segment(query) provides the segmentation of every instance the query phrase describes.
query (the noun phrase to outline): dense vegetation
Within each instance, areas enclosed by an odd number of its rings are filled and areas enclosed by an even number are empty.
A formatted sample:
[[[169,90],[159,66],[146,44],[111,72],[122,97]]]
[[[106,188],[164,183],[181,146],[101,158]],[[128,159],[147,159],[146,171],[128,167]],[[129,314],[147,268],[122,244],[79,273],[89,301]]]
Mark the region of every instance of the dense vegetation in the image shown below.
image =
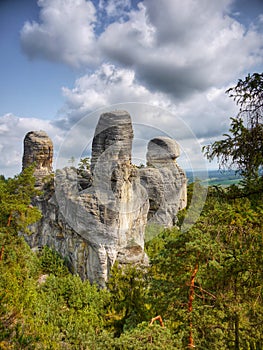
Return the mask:
[[[114,266],[107,290],[99,290],[94,286],[69,273],[62,259],[47,247],[39,253],[32,252],[18,232],[22,228],[21,219],[17,214],[12,226],[8,226],[10,208],[14,214],[19,212],[11,202],[6,190],[12,182],[1,178],[1,201],[8,210],[1,212],[1,227],[0,244],[1,250],[0,273],[0,349],[184,349],[194,344],[197,349],[263,349],[263,324],[262,281],[263,277],[262,232],[263,213],[262,194],[252,198],[232,198],[233,188],[221,191],[210,188],[206,205],[197,223],[186,233],[180,231],[180,227],[164,230],[147,244],[147,251],[152,264],[147,270],[139,270],[131,266],[124,269]],[[160,314],[164,323],[164,328],[157,322],[149,326],[150,319]],[[180,212],[179,223],[183,221],[184,212]],[[20,176],[16,178],[23,184],[23,180]]]
[[[233,185],[227,188],[209,187],[206,203],[198,220],[186,232],[185,227],[187,210],[180,211],[177,227],[163,230],[147,243],[146,249],[151,262],[148,268],[140,269],[130,266],[124,268],[114,265],[106,290],[100,290],[90,283],[70,274],[61,257],[46,246],[41,252],[32,252],[19,232],[30,234],[27,226],[39,219],[42,214],[31,205],[31,198],[36,195],[32,168],[12,179],[0,178],[0,349],[111,349],[115,350],[134,349],[186,349],[259,350],[263,349],[263,253],[263,218],[261,163],[252,161],[255,171],[243,173],[244,183],[238,187]],[[219,143],[209,147],[209,152],[217,152]],[[193,184],[188,187],[190,199],[192,194]],[[157,315],[156,322],[149,323]],[[200,184],[199,192],[201,196],[202,188]],[[184,222],[184,231],[180,228]]]

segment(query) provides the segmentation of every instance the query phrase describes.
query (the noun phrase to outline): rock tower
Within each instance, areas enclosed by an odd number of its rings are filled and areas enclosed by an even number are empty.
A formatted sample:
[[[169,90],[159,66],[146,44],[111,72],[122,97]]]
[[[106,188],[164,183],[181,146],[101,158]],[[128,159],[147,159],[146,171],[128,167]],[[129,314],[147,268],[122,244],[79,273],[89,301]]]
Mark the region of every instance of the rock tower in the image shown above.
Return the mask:
[[[35,164],[35,168],[36,186],[41,187],[43,183],[43,179],[52,173],[53,149],[53,144],[51,140],[48,136],[44,131],[32,131],[27,133],[24,139],[24,151],[22,163],[22,169],[26,168],[34,163]]]
[[[67,259],[69,266],[74,273],[78,273],[81,277],[104,287],[108,277],[110,269],[116,260],[123,264],[130,263],[144,265],[148,265],[148,258],[144,251],[144,234],[147,221],[154,222],[166,226],[172,226],[176,221],[176,214],[186,203],[186,179],[183,172],[176,163],[176,159],[179,155],[179,148],[175,141],[168,138],[159,137],[149,141],[147,156],[148,167],[138,170],[131,162],[133,132],[130,114],[125,111],[115,111],[102,114],[97,125],[92,145],[91,169],[83,172],[71,167],[57,170],[55,176],[55,187],[49,186],[49,193],[45,193],[34,200],[34,204],[38,206],[42,212],[42,219],[31,227],[33,234],[26,238],[32,247],[51,246]],[[35,175],[39,187],[43,181],[43,177],[51,173],[53,149],[51,141],[44,132],[30,132],[25,137],[24,146],[23,169],[35,161],[37,166]]]

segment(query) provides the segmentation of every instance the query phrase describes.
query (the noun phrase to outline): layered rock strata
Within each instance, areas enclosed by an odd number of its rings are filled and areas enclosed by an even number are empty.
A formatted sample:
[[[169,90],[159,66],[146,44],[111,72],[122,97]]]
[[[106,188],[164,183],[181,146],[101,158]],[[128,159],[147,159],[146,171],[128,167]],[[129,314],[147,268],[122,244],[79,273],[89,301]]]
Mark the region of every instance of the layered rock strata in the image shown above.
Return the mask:
[[[23,169],[35,161],[36,167],[35,175],[38,185],[44,190],[42,195],[34,199],[34,204],[38,206],[42,212],[42,219],[31,227],[33,235],[25,237],[32,247],[42,247],[46,245],[52,247],[66,259],[72,272],[77,273],[83,278],[97,283],[100,287],[104,287],[108,277],[110,269],[116,260],[123,264],[130,263],[144,265],[148,265],[148,260],[144,250],[144,233],[147,222],[167,226],[175,225],[177,212],[186,205],[186,178],[184,173],[177,164],[176,160],[180,153],[177,143],[170,138],[158,137],[151,140],[148,145],[147,158],[147,167],[138,170],[131,162],[133,131],[130,115],[125,111],[115,111],[108,113],[102,114],[96,128],[92,146],[91,169],[79,171],[73,167],[56,170],[54,185],[50,176],[50,186],[43,186],[43,179],[48,175],[52,175],[52,161],[53,149],[52,142],[44,132],[31,132],[26,135],[24,143]]]
[[[53,149],[53,144],[51,140],[48,136],[44,131],[32,131],[27,133],[24,139],[24,151],[22,163],[23,163],[23,169],[35,163],[35,170],[34,174],[36,178],[36,187],[42,187],[43,181],[46,177],[52,173]]]
[[[170,138],[161,136],[153,138],[148,144],[147,153],[146,157],[147,161],[147,167],[140,169],[140,175],[141,183],[147,191],[150,206],[148,214],[148,223],[157,224],[166,227],[170,227],[177,224],[177,215],[178,211],[186,207],[187,201],[187,182],[185,173],[179,166],[176,160],[180,155],[180,151],[179,146],[176,141]]]
[[[43,219],[32,227],[34,234],[28,238],[31,246],[42,246],[46,244],[51,246],[67,258],[72,271],[79,274],[83,279],[88,278],[91,282],[95,282],[104,287],[111,267],[117,259],[123,264],[130,262],[142,264],[148,264],[147,257],[144,251],[144,233],[149,205],[146,191],[142,185],[136,169],[131,163],[131,152],[133,133],[131,121],[129,114],[123,110],[110,113],[103,114],[99,120],[92,146],[91,177],[90,185],[85,189],[80,191],[77,171],[73,168],[67,168],[57,171],[55,179],[55,191],[49,198],[39,197],[35,201],[43,213]],[[24,153],[30,153],[27,149]]]

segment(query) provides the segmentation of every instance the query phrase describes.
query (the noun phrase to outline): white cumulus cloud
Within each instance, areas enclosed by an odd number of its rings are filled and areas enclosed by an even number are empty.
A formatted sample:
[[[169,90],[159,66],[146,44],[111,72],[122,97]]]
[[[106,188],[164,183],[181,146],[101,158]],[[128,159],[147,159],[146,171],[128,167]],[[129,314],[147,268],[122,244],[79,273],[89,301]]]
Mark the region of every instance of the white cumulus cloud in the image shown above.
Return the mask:
[[[157,0],[132,1],[128,0],[85,0],[39,0],[40,12],[39,22],[26,22],[21,32],[22,47],[29,57],[59,61],[74,67],[80,67],[83,75],[75,81],[74,86],[61,88],[65,102],[51,126],[70,131],[74,135],[66,147],[69,154],[78,143],[83,140],[82,149],[86,138],[91,140],[99,114],[105,110],[118,108],[127,109],[132,116],[134,123],[147,125],[147,129],[140,127],[135,131],[139,147],[139,139],[148,139],[158,131],[167,133],[179,140],[198,139],[203,145],[213,141],[228,130],[229,118],[236,115],[237,109],[233,101],[226,96],[225,91],[228,87],[236,85],[236,81],[263,64],[263,36],[258,24],[262,19],[262,14],[258,14],[253,23],[247,24],[241,23],[241,17],[236,14],[235,0]],[[191,155],[199,148],[195,145],[182,145]]]
[[[186,100],[179,101],[171,95],[160,92],[151,91],[142,84],[137,81],[135,73],[131,68],[120,68],[111,64],[104,64],[91,74],[87,74],[76,80],[75,85],[72,89],[64,86],[62,90],[65,98],[65,104],[60,112],[60,117],[54,122],[61,127],[69,129],[82,118],[87,116],[100,109],[104,109],[115,108],[115,105],[122,104],[126,104],[132,110],[132,103],[144,105],[144,104],[161,108],[172,113],[162,121],[153,115],[147,113],[143,115],[139,114],[134,116],[136,122],[143,121],[156,127],[164,122],[169,129],[173,128],[173,115],[184,120],[199,138],[218,135],[226,131],[229,118],[236,113],[236,106],[225,94],[226,87],[219,88],[211,87],[204,93],[200,92],[193,95]],[[91,119],[89,123],[93,123]]]
[[[78,150],[74,155],[77,159],[85,147],[91,150],[91,142],[98,119],[101,113],[117,109],[126,109],[130,114],[134,124],[136,142],[134,144],[134,150],[137,155],[145,154],[147,142],[153,137],[161,135],[167,135],[176,139],[188,153],[189,158],[194,159],[194,154],[202,152],[198,140],[203,144],[208,144],[228,129],[229,117],[236,114],[237,110],[233,101],[226,96],[225,91],[227,87],[221,88],[210,88],[204,93],[199,92],[190,97],[187,101],[179,101],[171,96],[158,92],[152,92],[136,80],[135,72],[130,68],[119,68],[111,64],[103,64],[99,69],[76,80],[75,85],[72,89],[64,87],[63,92],[65,99],[65,104],[60,113],[60,118],[55,121],[56,126],[68,129],[70,137],[65,139],[67,155],[74,149]],[[136,158],[143,159],[142,155]]]
[[[111,63],[133,69],[137,80],[149,90],[158,91],[169,94],[174,98],[183,99],[197,92],[205,91],[213,86],[221,87],[249,72],[251,68],[263,63],[263,58],[262,46],[263,36],[253,24],[247,28],[234,17],[231,12],[234,0],[217,1],[213,0],[160,0],[156,1],[144,0],[133,6],[130,0],[105,1],[77,0],[39,0],[40,12],[40,22],[26,22],[21,32],[22,47],[30,58],[38,57],[56,61],[60,61],[75,67],[96,69],[102,62]]]
[[[105,54],[117,64],[133,67],[136,73],[136,77],[150,88],[170,94],[179,99],[185,98],[198,91],[204,91],[215,85],[221,86],[237,78],[252,67],[262,62],[262,36],[251,27],[248,31],[243,25],[231,17],[229,12],[231,1],[219,1],[203,0],[199,1],[187,0],[162,0],[156,1],[146,0],[139,6],[139,10],[131,10],[129,20],[123,23],[116,22],[111,24],[100,37],[99,44]]]
[[[70,126],[78,121],[82,117],[99,109],[122,103],[130,103],[134,102],[141,103],[146,103],[163,107],[167,107],[170,103],[170,101],[164,94],[156,92],[151,92],[143,85],[136,81],[135,72],[131,69],[123,68],[119,68],[114,65],[105,63],[93,73],[85,75],[76,80],[73,90],[65,86],[62,90],[66,101],[65,107],[60,112],[61,117],[58,123],[64,127],[66,126]]]
[[[40,22],[26,22],[21,31],[21,41],[22,47],[26,54],[31,58],[39,58],[63,62],[72,66],[79,67],[83,65],[97,63],[98,58],[94,28],[94,24],[96,21],[96,11],[92,2],[83,0],[37,0],[40,7]]]

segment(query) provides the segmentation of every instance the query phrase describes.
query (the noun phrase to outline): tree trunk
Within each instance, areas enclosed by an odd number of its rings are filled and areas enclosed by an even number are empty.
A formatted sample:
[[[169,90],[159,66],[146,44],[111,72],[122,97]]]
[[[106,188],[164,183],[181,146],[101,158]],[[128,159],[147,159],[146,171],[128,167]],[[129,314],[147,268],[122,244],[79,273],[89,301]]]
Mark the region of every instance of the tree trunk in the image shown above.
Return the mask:
[[[193,348],[195,347],[194,342],[192,328],[193,328],[192,321],[192,315],[191,315],[193,308],[194,292],[195,282],[195,278],[198,271],[198,263],[196,263],[194,270],[191,276],[190,284],[189,297],[188,305],[189,319],[189,341],[188,348]]]
[[[12,218],[12,213],[13,215],[12,211],[11,211],[8,218],[7,227],[10,227]]]

